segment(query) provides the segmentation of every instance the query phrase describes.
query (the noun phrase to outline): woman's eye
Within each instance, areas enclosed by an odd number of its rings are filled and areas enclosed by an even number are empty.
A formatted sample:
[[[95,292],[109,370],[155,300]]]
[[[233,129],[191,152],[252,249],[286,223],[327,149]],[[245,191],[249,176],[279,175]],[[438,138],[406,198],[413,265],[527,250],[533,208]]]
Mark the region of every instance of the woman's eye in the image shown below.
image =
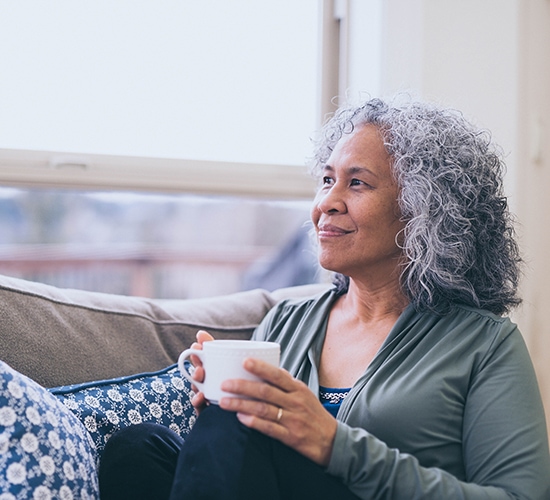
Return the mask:
[[[352,179],[350,182],[350,186],[361,186],[369,189],[373,189],[372,185],[371,185],[364,181],[359,179]]]
[[[322,184],[325,185],[332,184],[332,179],[330,177],[326,176],[325,175],[322,179]]]

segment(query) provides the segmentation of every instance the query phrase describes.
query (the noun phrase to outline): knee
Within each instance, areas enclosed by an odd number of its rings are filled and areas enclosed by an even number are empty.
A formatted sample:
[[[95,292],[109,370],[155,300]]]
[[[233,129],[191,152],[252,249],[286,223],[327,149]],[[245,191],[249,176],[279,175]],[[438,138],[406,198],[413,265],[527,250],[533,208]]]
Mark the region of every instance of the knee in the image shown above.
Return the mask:
[[[179,452],[183,444],[183,439],[166,427],[158,424],[145,423],[128,427],[120,430],[111,437],[105,447],[99,465],[99,480],[101,497],[107,499],[137,499],[168,498],[169,493]]]
[[[124,428],[116,432],[107,442],[101,458],[101,464],[112,461],[128,463],[156,458],[160,455],[177,455],[183,444],[183,439],[163,425],[151,423],[142,423],[144,424],[135,425]]]

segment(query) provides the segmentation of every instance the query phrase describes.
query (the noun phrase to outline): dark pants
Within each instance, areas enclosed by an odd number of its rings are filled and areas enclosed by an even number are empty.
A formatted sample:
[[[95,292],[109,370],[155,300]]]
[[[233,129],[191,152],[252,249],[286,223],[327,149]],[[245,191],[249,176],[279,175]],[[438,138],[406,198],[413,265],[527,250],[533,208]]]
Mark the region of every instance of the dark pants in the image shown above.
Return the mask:
[[[252,500],[291,499],[358,499],[339,480],[325,472],[322,468],[286,446],[240,424],[234,413],[227,412],[212,404],[202,411],[192,431],[185,441],[167,428],[156,424],[143,424],[126,428],[115,434],[108,442],[102,456],[99,473],[101,500],[220,499],[227,500],[248,499]]]

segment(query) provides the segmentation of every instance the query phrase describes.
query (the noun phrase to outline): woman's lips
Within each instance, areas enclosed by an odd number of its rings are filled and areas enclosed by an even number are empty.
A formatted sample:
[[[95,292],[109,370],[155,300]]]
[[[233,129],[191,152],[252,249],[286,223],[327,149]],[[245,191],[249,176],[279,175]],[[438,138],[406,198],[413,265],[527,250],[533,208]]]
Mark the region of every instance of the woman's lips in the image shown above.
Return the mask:
[[[318,227],[318,236],[326,238],[329,237],[336,237],[343,236],[352,232],[351,230],[347,230],[333,225],[322,225]]]

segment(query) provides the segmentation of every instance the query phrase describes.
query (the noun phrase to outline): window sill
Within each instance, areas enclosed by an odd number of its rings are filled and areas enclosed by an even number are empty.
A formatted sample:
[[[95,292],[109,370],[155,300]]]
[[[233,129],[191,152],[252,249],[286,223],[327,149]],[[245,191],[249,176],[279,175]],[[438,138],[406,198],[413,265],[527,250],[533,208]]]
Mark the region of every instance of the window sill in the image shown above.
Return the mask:
[[[285,199],[311,199],[315,191],[315,183],[308,173],[306,166],[256,164],[192,160],[186,160],[100,155],[82,155],[35,151],[0,149],[0,184],[14,186],[105,190],[158,191],[168,193],[193,193]]]

